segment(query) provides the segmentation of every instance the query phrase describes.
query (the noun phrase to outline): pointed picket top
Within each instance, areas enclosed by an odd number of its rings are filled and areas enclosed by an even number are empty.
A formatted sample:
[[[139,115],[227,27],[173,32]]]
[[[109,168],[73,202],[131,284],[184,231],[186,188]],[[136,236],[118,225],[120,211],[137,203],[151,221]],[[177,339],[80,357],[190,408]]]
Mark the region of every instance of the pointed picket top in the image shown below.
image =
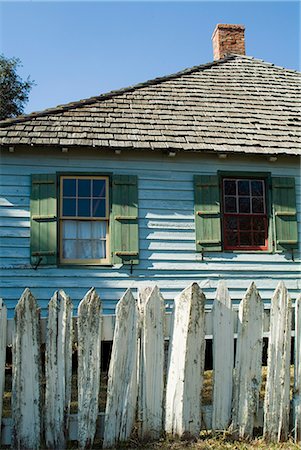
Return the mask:
[[[205,301],[205,296],[197,283],[193,283],[180,293],[175,300],[173,327],[169,348],[169,364],[167,374],[166,403],[165,414],[165,431],[171,434],[186,437],[197,437],[200,431],[201,405],[200,397],[202,388],[205,344],[205,313],[204,309]],[[195,374],[201,375],[196,377]]]
[[[78,306],[78,440],[80,448],[92,447],[96,430],[96,423],[98,415],[98,401],[100,385],[101,357],[101,327],[102,319],[101,315],[102,309],[101,299],[93,287],[87,293]]]
[[[294,394],[293,398],[294,416],[294,437],[296,443],[301,443],[301,295],[295,300],[295,350],[294,373]]]
[[[12,442],[12,448],[32,449],[36,449],[40,448],[40,443],[42,426],[41,411],[41,370],[40,347],[40,318],[38,306],[36,300],[28,288],[24,291],[15,309],[15,329],[13,345],[13,375],[12,398],[12,417],[13,421]]]
[[[290,368],[291,334],[291,300],[287,290],[283,282],[280,282],[276,288],[271,301],[270,324],[270,334],[268,350],[268,364],[266,388],[264,406],[264,428],[263,432],[264,438],[268,441],[279,442],[287,440],[289,429],[290,397]]]
[[[128,289],[117,304],[116,309],[116,318],[113,343],[108,378],[107,401],[106,405],[103,448],[115,446],[118,442],[126,441],[130,436],[134,423],[136,413],[137,399],[137,360],[138,338],[138,313],[137,304],[130,289]]]
[[[263,303],[254,282],[252,282],[247,291],[239,306],[239,315],[236,357],[235,364],[233,390],[232,421],[232,427],[233,434],[243,438],[252,437],[255,417],[257,413],[259,404],[259,393],[261,385],[262,357],[263,325],[263,313],[264,315]]]
[[[7,341],[6,337],[7,327],[7,309],[1,297],[0,300],[0,424],[2,419],[3,396],[4,392],[5,374],[6,347],[6,343]],[[1,427],[0,425],[0,443],[1,443]]]
[[[73,305],[70,297],[61,290],[55,292],[48,305],[48,315],[46,345],[46,359],[45,363],[46,375],[45,408],[45,440],[48,448],[58,448],[62,449],[66,447],[66,442],[67,418],[70,411],[71,391],[72,363],[72,313]]]
[[[227,286],[224,280],[219,280],[212,310],[213,330],[213,395],[212,426],[212,430],[223,430],[228,428],[231,418],[233,376],[234,356],[234,341],[233,318],[232,303]]]
[[[141,422],[140,437],[146,440],[159,439],[162,433],[163,422],[163,402],[164,380],[164,325],[165,315],[164,300],[158,287],[154,286],[148,293],[148,297],[145,299],[144,308],[142,315],[141,336],[140,338],[141,342],[139,360],[139,385],[138,408],[138,416]]]

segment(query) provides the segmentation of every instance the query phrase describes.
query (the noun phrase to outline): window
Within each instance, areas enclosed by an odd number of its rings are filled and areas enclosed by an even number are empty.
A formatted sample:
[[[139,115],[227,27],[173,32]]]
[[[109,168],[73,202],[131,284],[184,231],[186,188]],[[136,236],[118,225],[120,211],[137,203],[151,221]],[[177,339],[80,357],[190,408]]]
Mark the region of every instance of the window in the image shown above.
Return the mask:
[[[265,179],[224,178],[222,181],[223,211],[223,224],[224,250],[268,250],[268,224]]]
[[[298,248],[298,237],[295,178],[291,177],[273,177],[268,173],[253,173],[248,172],[235,175],[225,172],[219,174],[194,176],[195,225],[196,247],[197,252],[249,251],[290,252],[293,256],[294,250]]]
[[[137,175],[111,174],[91,174],[87,175],[67,173],[63,174],[52,173],[44,174],[32,174],[31,179],[30,220],[30,245],[31,263],[34,268],[59,264],[98,265],[135,265],[139,263],[138,204],[138,179]]]
[[[109,196],[108,177],[68,176],[62,176],[60,179],[60,261],[63,263],[86,263],[94,264],[107,262],[109,253],[108,245],[109,241]]]

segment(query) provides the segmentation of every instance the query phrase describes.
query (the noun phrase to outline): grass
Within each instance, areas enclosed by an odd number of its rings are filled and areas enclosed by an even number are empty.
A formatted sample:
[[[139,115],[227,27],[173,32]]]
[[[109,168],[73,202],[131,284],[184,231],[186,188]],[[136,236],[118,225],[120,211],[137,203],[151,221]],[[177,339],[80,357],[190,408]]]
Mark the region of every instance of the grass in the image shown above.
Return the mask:
[[[240,450],[250,450],[254,449],[271,450],[300,450],[301,447],[295,444],[291,441],[279,444],[268,444],[259,438],[253,440],[249,442],[237,440],[233,440],[231,434],[226,432],[216,433],[202,431],[198,440],[196,442],[166,438],[152,443],[144,443],[140,441],[135,437],[126,444],[118,446],[119,448],[140,450],[180,450],[184,449],[191,450],[219,450],[223,449]],[[5,385],[5,389],[3,405],[3,417],[11,417],[11,386],[12,382],[11,367],[6,370]],[[202,404],[207,405],[211,404],[212,400],[212,370],[206,370],[204,376],[202,394]],[[107,383],[107,373],[103,372],[101,375],[101,381],[99,399],[99,411],[105,411]],[[72,377],[72,395],[70,412],[75,415],[78,409],[77,394],[77,376],[75,372]],[[264,396],[267,372],[266,367],[262,367],[262,383],[260,393],[260,400],[263,401]],[[102,445],[101,440],[96,440],[93,449],[101,449]],[[77,449],[77,445],[71,442],[68,446],[68,449]],[[291,394],[293,385],[293,366],[291,366]]]

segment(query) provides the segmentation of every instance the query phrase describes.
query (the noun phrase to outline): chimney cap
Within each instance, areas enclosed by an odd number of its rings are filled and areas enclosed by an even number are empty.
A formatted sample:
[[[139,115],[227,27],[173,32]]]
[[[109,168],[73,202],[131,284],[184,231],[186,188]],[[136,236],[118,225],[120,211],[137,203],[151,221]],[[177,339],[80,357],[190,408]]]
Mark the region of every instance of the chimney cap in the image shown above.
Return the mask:
[[[214,30],[212,36],[212,40],[215,34],[218,30],[218,29],[223,30],[237,30],[243,31],[245,30],[245,26],[241,24],[224,24],[218,23],[220,24],[217,24]]]

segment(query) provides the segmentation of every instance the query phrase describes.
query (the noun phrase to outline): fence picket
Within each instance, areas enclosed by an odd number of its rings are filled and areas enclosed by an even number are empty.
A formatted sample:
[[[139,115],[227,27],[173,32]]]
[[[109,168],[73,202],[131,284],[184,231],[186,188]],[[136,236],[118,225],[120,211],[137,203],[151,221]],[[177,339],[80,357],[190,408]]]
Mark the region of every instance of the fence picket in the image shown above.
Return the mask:
[[[138,325],[137,321],[138,317],[137,305],[130,289],[128,289],[116,306],[116,318],[114,336],[111,358],[108,377],[108,390],[105,419],[103,448],[111,447],[119,442],[126,441],[129,437],[134,423],[137,401],[137,369]]]
[[[66,295],[64,291],[57,291],[51,299],[48,305],[48,317],[46,343],[45,371],[46,375],[45,410],[45,437],[47,448],[57,448],[62,449],[66,447],[67,413],[69,415],[71,396],[72,356],[72,310],[73,306],[70,297]]]
[[[286,440],[288,436],[289,426],[290,398],[290,358],[291,336],[291,299],[283,282],[280,282],[277,287],[273,295],[271,302],[270,329],[270,335],[268,351],[268,365],[264,409],[264,428],[263,433],[265,440],[270,441],[278,442]]]
[[[98,413],[98,401],[100,385],[101,355],[101,317],[102,307],[100,298],[93,287],[87,293],[78,306],[78,441],[80,448],[92,447],[96,430],[96,424]]]
[[[260,296],[254,283],[252,282],[242,300],[239,306],[237,344],[234,377],[232,415],[232,426],[233,434],[243,438],[248,437],[252,437],[254,425],[255,416],[258,410],[259,402],[259,393],[261,385],[262,357],[263,311],[263,304]]]
[[[41,371],[40,348],[40,313],[35,299],[29,289],[25,289],[15,309],[15,332],[13,344],[12,416],[13,420],[12,445],[13,449],[39,449],[41,438],[41,428],[42,424],[41,415]]]
[[[296,443],[301,443],[301,295],[296,299],[295,306],[295,350],[294,373],[294,396],[293,400],[294,410],[294,435]]]
[[[232,303],[225,281],[219,281],[217,288],[215,300],[213,304],[212,314],[213,326],[213,395],[212,430],[223,430],[228,428],[231,418],[233,376],[234,356],[234,341],[233,318]]]
[[[204,309],[205,301],[205,297],[197,283],[193,283],[180,294],[175,300],[173,329],[170,344],[169,364],[167,377],[165,431],[174,435],[185,436],[198,436],[200,431],[201,403],[201,393],[203,376],[205,341],[205,314]]]
[[[0,297],[0,446],[1,444],[1,428],[2,415],[3,399],[5,379],[5,371],[6,349],[6,342],[7,320],[7,308]]]
[[[142,316],[142,320],[140,362],[141,373],[138,405],[139,405],[141,425],[140,434],[143,439],[158,439],[162,433],[163,403],[163,391],[164,387],[163,383],[164,371],[164,300],[157,285],[151,291],[144,305]]]

